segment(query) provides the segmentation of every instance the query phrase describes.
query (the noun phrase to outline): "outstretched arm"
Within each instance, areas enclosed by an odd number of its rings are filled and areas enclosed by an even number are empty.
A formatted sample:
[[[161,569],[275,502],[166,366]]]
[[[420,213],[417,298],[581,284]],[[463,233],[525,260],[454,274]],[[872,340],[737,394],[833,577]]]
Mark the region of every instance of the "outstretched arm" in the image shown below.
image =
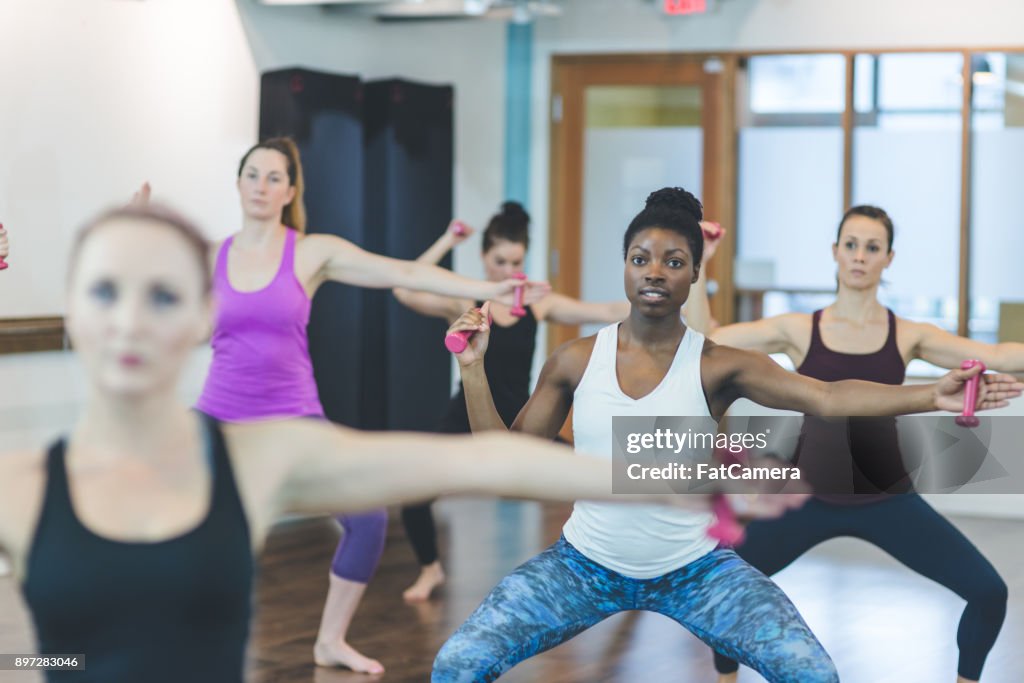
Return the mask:
[[[469,493],[551,501],[600,500],[633,503],[659,503],[685,509],[708,510],[709,494],[612,494],[611,460],[577,455],[568,447],[520,434],[499,433],[447,436],[406,433],[366,433],[309,420],[292,420],[284,422],[240,426],[261,444],[258,458],[266,464],[268,456],[286,468],[276,495],[276,512],[345,512],[430,499],[446,494]],[[750,517],[780,516],[786,509],[802,504],[806,496],[798,494],[751,496],[747,494],[726,494]],[[272,451],[275,443],[289,448]]]
[[[943,368],[958,368],[964,359],[979,359],[991,370],[1024,375],[1024,344],[1015,342],[1007,342],[996,344],[987,344],[952,334],[932,324],[918,323],[910,323],[919,335],[917,344],[914,352],[917,357]]]
[[[434,265],[419,262],[396,259],[367,252],[348,241],[332,235],[314,234],[306,237],[321,263],[321,275],[324,279],[368,288],[404,288],[422,290],[446,296],[477,300],[492,300],[512,305],[514,288],[525,285],[524,301],[531,303],[547,293],[549,286],[545,283],[509,279],[502,282],[490,282],[466,278]]]
[[[828,383],[786,371],[762,354],[716,345],[705,352],[711,361],[709,373],[714,374],[714,368],[724,368],[719,376],[712,379],[713,394],[720,410],[737,397],[745,397],[767,407],[796,411],[818,416],[886,416],[942,410],[959,413],[963,405],[964,387],[968,379],[980,373],[980,368],[951,371],[937,383],[907,386],[894,386],[856,380],[850,380]],[[1024,385],[1010,375],[986,374],[979,386],[976,410],[1004,407],[1009,399],[1019,396]]]
[[[438,436],[417,434],[372,434],[314,423],[290,425],[289,441],[297,445],[295,463],[288,474],[282,493],[284,510],[312,512],[357,509],[424,500],[451,493],[473,493],[544,500],[611,499],[611,461],[576,456],[570,448],[522,435],[494,432],[481,435]],[[692,507],[706,507],[706,501],[694,497]]]

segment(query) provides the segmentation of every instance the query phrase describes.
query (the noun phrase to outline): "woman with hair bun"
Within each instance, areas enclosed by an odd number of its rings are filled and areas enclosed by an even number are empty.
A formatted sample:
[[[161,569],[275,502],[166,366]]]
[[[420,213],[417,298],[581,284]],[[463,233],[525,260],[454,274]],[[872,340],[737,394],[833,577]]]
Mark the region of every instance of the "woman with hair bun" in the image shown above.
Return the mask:
[[[719,651],[755,669],[771,683],[835,683],[838,679],[834,664],[780,588],[730,550],[718,546],[707,534],[712,515],[642,506],[615,508],[601,503],[577,502],[558,542],[505,577],[443,647],[434,664],[433,683],[483,683],[493,681],[517,663],[556,646],[622,610],[656,611],[674,620]],[[888,415],[939,410],[960,411],[966,382],[982,369],[953,371],[932,385],[892,386],[860,381],[825,382],[785,371],[764,354],[717,345],[680,320],[681,309],[699,275],[704,243],[699,218],[691,212],[692,194],[676,187],[654,192],[624,233],[624,286],[630,309],[625,321],[605,327],[596,335],[564,344],[548,358],[532,396],[511,425],[511,430],[554,439],[572,407],[575,448],[611,459],[612,416],[701,415],[718,421],[733,402],[744,397],[766,406],[823,416]],[[484,359],[489,343],[487,320],[474,308],[460,317],[448,332],[476,331],[468,348],[458,356],[473,433],[508,430],[492,399]],[[989,398],[1018,396],[1021,385],[1010,376],[983,376]],[[1005,401],[987,400],[987,406],[1006,405]]]
[[[508,305],[492,304],[491,351],[486,362],[486,369],[497,410],[506,424],[510,424],[528,400],[538,325],[540,321],[570,325],[617,322],[628,316],[628,301],[586,302],[556,293],[552,293],[526,308],[526,315],[520,318],[513,316]],[[481,256],[486,279],[493,282],[505,281],[523,271],[530,239],[529,230],[530,216],[519,202],[506,201],[488,223],[483,235]],[[430,502],[403,508],[402,517],[406,532],[421,567],[419,578],[402,594],[407,602],[420,602],[427,600],[435,589],[444,583],[446,577],[439,557],[435,525]],[[393,292],[402,304],[423,315],[442,318],[451,324],[470,306],[481,306],[481,301],[468,298],[448,297],[398,288]],[[417,261],[436,265],[453,248],[470,237],[474,231],[466,225],[454,223]],[[464,433],[470,431],[463,390],[461,385],[450,403],[438,429],[441,433]],[[698,201],[694,198],[696,210],[700,211]]]

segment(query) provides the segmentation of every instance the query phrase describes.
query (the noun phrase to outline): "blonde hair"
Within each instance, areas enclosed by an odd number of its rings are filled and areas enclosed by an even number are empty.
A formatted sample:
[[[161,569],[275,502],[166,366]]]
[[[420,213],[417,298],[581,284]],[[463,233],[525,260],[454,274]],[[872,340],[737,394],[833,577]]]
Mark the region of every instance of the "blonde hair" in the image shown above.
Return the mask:
[[[275,137],[264,140],[255,145],[246,152],[239,165],[238,176],[240,177],[250,155],[257,149],[267,149],[277,151],[286,157],[288,164],[288,173],[290,185],[295,188],[295,195],[292,201],[283,208],[281,220],[287,226],[301,233],[306,233],[306,212],[304,204],[304,180],[300,155],[297,145],[291,137]]]
[[[106,211],[87,222],[78,232],[72,245],[69,263],[69,274],[74,273],[80,253],[84,244],[96,231],[102,225],[122,219],[130,219],[150,221],[172,228],[188,246],[196,260],[200,270],[202,290],[204,294],[209,294],[212,288],[212,278],[209,266],[209,246],[207,240],[195,224],[170,207],[157,204],[131,205]]]

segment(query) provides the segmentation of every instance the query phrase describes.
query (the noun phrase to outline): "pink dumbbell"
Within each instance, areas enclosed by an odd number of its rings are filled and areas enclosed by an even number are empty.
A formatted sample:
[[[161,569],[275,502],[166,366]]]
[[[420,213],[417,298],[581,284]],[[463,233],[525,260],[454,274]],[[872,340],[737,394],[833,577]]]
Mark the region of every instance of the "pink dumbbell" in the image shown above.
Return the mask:
[[[744,540],[745,532],[743,527],[737,520],[735,513],[724,494],[713,494],[712,501],[712,510],[717,520],[707,530],[707,536],[717,541],[724,546],[733,547],[740,544]],[[716,456],[726,464],[742,463],[742,459],[739,454],[732,453],[726,449],[716,449]]]
[[[4,258],[0,258],[0,270],[8,269],[9,265],[2,259]],[[4,230],[3,229],[3,225],[4,224],[0,223],[0,231]]]
[[[712,500],[712,510],[716,517],[716,521],[707,530],[708,537],[718,541],[721,545],[731,547],[741,544],[745,536],[744,528],[740,525],[730,504],[723,494],[714,494]]]
[[[520,318],[526,316],[526,311],[522,304],[524,286],[517,286],[514,291],[514,303],[510,310],[511,315]],[[516,273],[513,277],[523,281],[527,279],[526,275],[523,273]]]
[[[722,235],[723,231],[719,223],[710,221],[705,221],[701,223],[702,231],[707,239],[716,239]]]
[[[445,346],[451,353],[458,354],[462,352],[467,348],[472,337],[476,334],[477,330],[464,330],[459,332],[448,333],[445,338]],[[492,316],[488,311],[487,318],[488,326],[492,321]]]
[[[468,232],[468,226],[461,221],[456,220],[451,224],[450,230],[454,235],[460,237],[465,236]]]
[[[978,374],[967,381],[964,399],[963,413],[956,418],[956,423],[961,426],[972,428],[979,426],[980,421],[974,414],[981,374]],[[979,360],[965,360],[961,365],[961,369],[968,370],[978,365],[981,365],[981,373],[984,373],[986,369],[985,365]]]

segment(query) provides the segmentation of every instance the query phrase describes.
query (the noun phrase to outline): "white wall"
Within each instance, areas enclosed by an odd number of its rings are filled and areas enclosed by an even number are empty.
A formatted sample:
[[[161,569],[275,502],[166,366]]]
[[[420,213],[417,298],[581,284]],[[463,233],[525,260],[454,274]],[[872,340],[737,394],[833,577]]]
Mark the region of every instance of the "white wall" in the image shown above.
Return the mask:
[[[62,284],[68,244],[78,225],[97,210],[127,199],[143,180],[152,180],[158,197],[167,197],[211,231],[222,235],[238,220],[231,172],[239,154],[256,134],[257,81],[255,67],[234,5],[226,0],[2,0],[0,7],[0,218],[9,229],[12,246],[11,266],[0,279],[0,317],[60,314],[62,310]]]
[[[476,225],[486,220],[502,199],[505,25],[499,22],[437,22],[395,25],[311,7],[265,7],[248,0],[2,0],[0,7],[0,220],[9,228],[12,245],[11,267],[0,279],[0,318],[61,314],[64,266],[69,242],[80,222],[99,209],[126,200],[143,180],[152,180],[157,198],[170,201],[200,222],[211,237],[224,236],[238,227],[238,214],[233,174],[239,156],[257,137],[259,72],[293,65],[370,77],[396,76],[456,86],[456,214]],[[474,245],[465,246],[458,270],[481,273]]]

